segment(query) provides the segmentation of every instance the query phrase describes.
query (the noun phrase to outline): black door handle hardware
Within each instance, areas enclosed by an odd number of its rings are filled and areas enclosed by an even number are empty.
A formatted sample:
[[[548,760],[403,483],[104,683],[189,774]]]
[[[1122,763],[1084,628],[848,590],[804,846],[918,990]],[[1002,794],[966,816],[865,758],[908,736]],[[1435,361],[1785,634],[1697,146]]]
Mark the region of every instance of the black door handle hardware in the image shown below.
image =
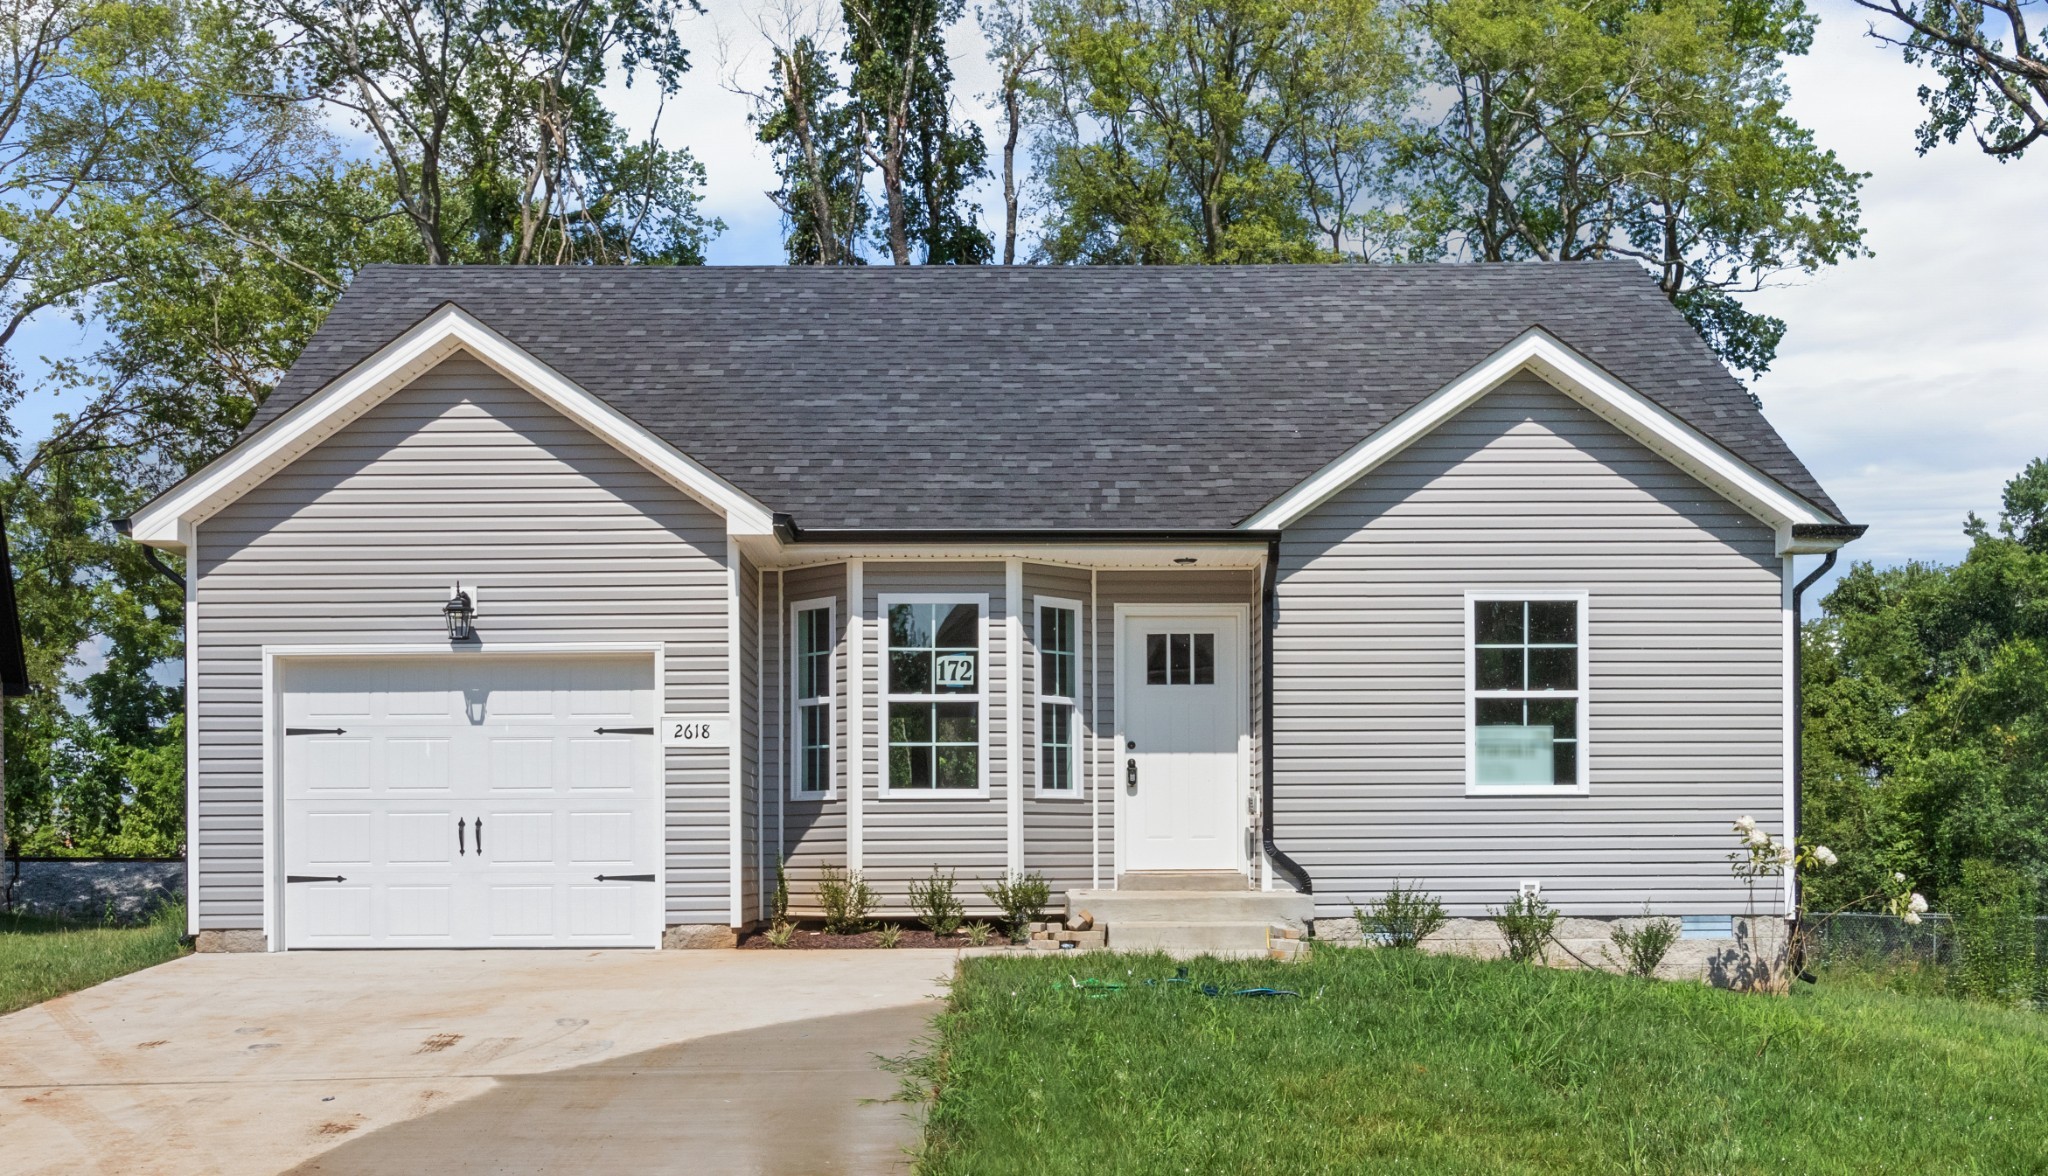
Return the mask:
[[[595,733],[602,734],[655,735],[655,727],[618,727],[614,728],[600,727],[595,729]]]
[[[483,833],[484,821],[480,815],[474,822],[475,847],[480,857],[483,853]]]
[[[1127,762],[1127,784],[1130,790],[1135,791],[1138,783],[1138,770],[1135,758],[1129,758]]]
[[[285,880],[288,884],[297,883],[320,882],[342,882],[346,880],[344,876],[317,876],[287,875]]]
[[[466,839],[467,833],[465,820],[459,818],[458,823],[458,855],[462,856],[466,854]]]
[[[345,729],[339,728],[319,728],[285,727],[284,734],[288,736],[321,735],[341,735],[346,733]]]
[[[656,880],[654,873],[646,874],[618,875],[597,875],[594,879],[601,882],[610,881],[625,881],[652,882]]]

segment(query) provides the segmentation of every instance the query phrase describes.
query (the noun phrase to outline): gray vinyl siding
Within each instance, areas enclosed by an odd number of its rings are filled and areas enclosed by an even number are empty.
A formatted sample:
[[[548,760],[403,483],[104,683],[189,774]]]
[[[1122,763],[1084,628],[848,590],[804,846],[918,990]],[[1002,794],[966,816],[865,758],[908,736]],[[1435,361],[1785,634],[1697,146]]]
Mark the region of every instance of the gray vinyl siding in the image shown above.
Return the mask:
[[[1525,377],[1492,393],[1290,527],[1283,540],[1276,650],[1276,825],[1281,845],[1313,875],[1320,916],[1340,916],[1399,877],[1439,894],[1453,914],[1476,915],[1512,897],[1520,880],[1541,880],[1546,898],[1570,914],[1693,913],[1740,913],[1749,896],[1728,874],[1729,822],[1745,812],[1778,831],[1784,809],[1782,564],[1768,528],[1549,386]],[[1465,794],[1464,595],[1468,589],[1523,586],[1588,592],[1590,795],[1492,797]],[[1758,908],[1778,909],[1776,886],[1759,886]]]
[[[1088,888],[1093,884],[1091,838],[1097,806],[1106,806],[1111,798],[1095,792],[1100,780],[1090,779],[1088,753],[1094,729],[1090,722],[1088,696],[1094,670],[1087,659],[1095,619],[1089,609],[1090,572],[1085,568],[1027,563],[1023,567],[1025,657],[1023,663],[1023,704],[1020,724],[1024,739],[1024,772],[1026,787],[1023,813],[1024,870],[1045,875],[1056,895],[1068,889]],[[1077,655],[1080,660],[1075,738],[1082,744],[1075,789],[1071,796],[1041,795],[1036,787],[1040,770],[1039,740],[1040,698],[1038,643],[1038,599],[1043,596],[1077,602]]]
[[[192,832],[198,924],[204,930],[261,926],[263,833],[261,648],[266,644],[433,644],[446,640],[439,609],[453,581],[480,587],[478,630],[484,642],[661,642],[665,647],[664,708],[669,713],[723,714],[727,706],[727,584],[723,519],[475,361],[460,356],[437,367],[198,527],[197,602],[197,826]],[[672,750],[666,758],[667,921],[725,924],[729,914],[728,752]]]
[[[1249,605],[1255,603],[1260,584],[1256,572],[1195,568],[1167,570],[1102,570],[1096,579],[1101,622],[1095,635],[1095,648],[1101,669],[1100,720],[1104,734],[1097,769],[1105,783],[1101,813],[1102,856],[1105,886],[1110,886],[1121,868],[1116,860],[1115,795],[1120,757],[1117,750],[1121,729],[1115,710],[1115,671],[1118,652],[1114,619],[1116,605],[1156,603]],[[1247,700],[1249,727],[1256,734],[1258,694],[1253,690]]]
[[[850,745],[847,706],[849,681],[847,583],[846,566],[836,564],[782,572],[778,632],[781,636],[776,669],[775,722],[784,739],[775,788],[779,811],[779,840],[790,888],[790,910],[793,917],[818,917],[816,886],[822,868],[847,866],[847,756]],[[796,751],[795,720],[787,675],[792,642],[790,608],[797,603],[829,598],[834,601],[836,622],[835,722],[839,753],[834,765],[839,790],[833,799],[795,797],[790,793]]]
[[[934,867],[957,872],[959,895],[971,913],[992,910],[981,888],[1003,876],[1007,868],[1007,716],[1005,702],[1011,655],[1005,639],[1010,602],[1005,599],[1005,565],[1001,562],[871,561],[865,562],[864,723],[865,803],[862,832],[863,876],[880,897],[883,913],[907,913],[909,883],[926,877]],[[887,626],[878,609],[883,594],[943,594],[988,595],[983,754],[988,764],[988,795],[899,794],[884,799],[880,794],[885,768],[883,723],[885,682],[880,672]]]

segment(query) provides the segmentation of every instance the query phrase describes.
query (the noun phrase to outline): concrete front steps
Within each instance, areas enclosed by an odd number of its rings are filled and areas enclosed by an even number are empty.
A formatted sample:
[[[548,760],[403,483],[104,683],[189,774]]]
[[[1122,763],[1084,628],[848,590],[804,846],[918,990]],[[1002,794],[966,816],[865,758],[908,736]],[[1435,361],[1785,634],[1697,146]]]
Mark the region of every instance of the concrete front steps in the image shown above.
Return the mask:
[[[1086,921],[1107,933],[1107,947],[1119,951],[1161,951],[1178,958],[1197,956],[1297,958],[1314,911],[1311,897],[1288,891],[1253,891],[1243,875],[1227,872],[1124,874],[1117,890],[1069,890],[1066,899],[1067,927],[1078,928]]]

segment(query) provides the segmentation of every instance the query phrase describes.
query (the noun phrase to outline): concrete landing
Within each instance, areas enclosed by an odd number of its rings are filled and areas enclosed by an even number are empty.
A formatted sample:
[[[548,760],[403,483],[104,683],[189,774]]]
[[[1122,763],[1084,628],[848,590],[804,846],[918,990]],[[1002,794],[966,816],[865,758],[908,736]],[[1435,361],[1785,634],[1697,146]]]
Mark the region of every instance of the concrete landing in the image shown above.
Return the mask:
[[[1118,951],[1162,951],[1172,955],[1266,956],[1283,944],[1290,959],[1314,916],[1313,898],[1288,891],[1128,888],[1115,890],[1074,890],[1067,893],[1066,914],[1071,926],[1085,910],[1097,927],[1106,928],[1108,948]]]

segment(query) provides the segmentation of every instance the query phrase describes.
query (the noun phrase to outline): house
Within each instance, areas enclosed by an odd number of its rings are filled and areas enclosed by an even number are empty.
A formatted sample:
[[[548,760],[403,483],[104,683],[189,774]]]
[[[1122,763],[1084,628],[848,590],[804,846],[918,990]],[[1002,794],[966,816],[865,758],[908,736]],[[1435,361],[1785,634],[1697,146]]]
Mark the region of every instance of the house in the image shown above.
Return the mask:
[[[1790,820],[1794,561],[1859,534],[1640,268],[1613,264],[1194,268],[370,268],[360,275],[235,447],[135,515],[133,537],[188,560],[191,918],[206,948],[722,944],[766,917],[779,861],[797,914],[814,913],[821,869],[857,870],[900,915],[914,880],[951,870],[972,908],[991,879],[1038,871],[1057,892],[1143,894],[1156,923],[1204,888],[1228,888],[1249,919],[1339,920],[1401,878],[1474,917],[1530,886],[1569,914],[1603,919],[1654,910],[1709,919],[1783,909],[1780,887],[1752,895],[1728,874],[1729,821],[1746,812],[1781,834]]]

